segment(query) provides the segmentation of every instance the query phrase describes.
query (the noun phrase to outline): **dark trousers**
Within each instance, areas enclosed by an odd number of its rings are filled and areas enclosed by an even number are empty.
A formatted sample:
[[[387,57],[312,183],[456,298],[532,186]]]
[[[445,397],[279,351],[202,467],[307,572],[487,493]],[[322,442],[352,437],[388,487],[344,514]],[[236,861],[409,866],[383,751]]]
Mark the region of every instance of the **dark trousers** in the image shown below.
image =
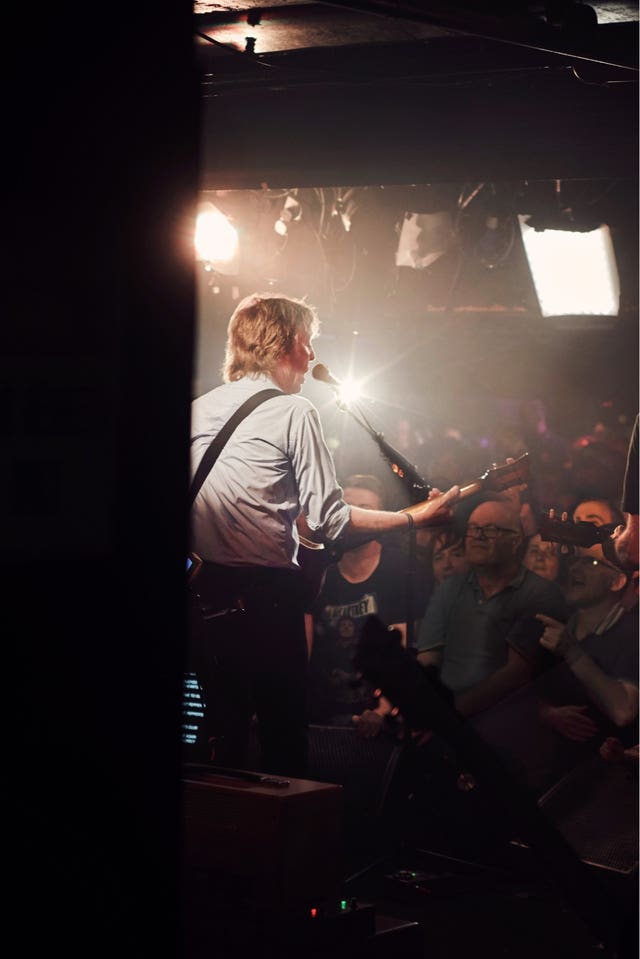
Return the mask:
[[[205,715],[200,737],[211,747],[211,757],[216,765],[247,769],[251,718],[255,714],[262,758],[261,772],[303,778],[306,774],[308,660],[305,635],[303,585],[300,574],[292,571],[262,568],[239,569],[205,564],[194,585],[198,590],[205,617],[197,617],[191,630],[190,657],[203,693]],[[236,605],[239,600],[243,608],[219,615],[211,614]]]

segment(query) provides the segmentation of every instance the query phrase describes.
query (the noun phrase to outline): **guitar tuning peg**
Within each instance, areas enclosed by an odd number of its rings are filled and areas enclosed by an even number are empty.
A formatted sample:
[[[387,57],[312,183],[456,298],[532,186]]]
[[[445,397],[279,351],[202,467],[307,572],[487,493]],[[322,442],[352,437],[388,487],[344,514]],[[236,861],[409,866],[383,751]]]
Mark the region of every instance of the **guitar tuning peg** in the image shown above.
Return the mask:
[[[567,522],[568,518],[568,512],[565,511],[561,514],[561,518],[562,522]]]

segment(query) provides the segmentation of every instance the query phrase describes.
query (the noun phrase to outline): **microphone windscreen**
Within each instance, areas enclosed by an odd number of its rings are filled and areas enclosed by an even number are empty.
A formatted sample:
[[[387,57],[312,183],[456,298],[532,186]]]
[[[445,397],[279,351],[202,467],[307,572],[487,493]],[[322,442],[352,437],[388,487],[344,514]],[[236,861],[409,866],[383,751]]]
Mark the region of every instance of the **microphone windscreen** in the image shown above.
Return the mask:
[[[327,383],[331,385],[336,382],[325,365],[321,363],[317,363],[312,369],[312,377],[317,380]]]

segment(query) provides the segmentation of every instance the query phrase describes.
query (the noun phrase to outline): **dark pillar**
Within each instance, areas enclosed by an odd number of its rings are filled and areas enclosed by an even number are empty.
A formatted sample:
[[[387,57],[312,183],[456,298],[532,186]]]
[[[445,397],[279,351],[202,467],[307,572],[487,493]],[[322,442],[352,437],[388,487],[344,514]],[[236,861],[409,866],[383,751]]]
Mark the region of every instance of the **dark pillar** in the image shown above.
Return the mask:
[[[129,5],[67,5],[26,10],[6,33],[10,68],[5,100],[3,142],[11,166],[4,182],[4,235],[11,295],[3,320],[2,383],[2,574],[10,623],[3,631],[5,649],[15,654],[3,673],[11,707],[5,724],[10,803],[6,821],[16,845],[15,867],[5,877],[18,902],[5,913],[16,920],[15,940],[22,955],[155,956],[174,954],[176,940],[180,685],[185,643],[182,584],[185,551],[188,426],[194,318],[193,275],[188,219],[196,195],[199,99],[192,57],[192,4],[161,5],[141,2]]]

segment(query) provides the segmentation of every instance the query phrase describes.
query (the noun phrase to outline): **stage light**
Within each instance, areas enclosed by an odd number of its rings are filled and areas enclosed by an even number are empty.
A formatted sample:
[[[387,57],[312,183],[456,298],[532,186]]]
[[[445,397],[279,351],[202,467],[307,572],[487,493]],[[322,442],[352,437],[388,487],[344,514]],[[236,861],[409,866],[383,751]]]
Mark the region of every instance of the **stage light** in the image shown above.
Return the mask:
[[[283,205],[279,218],[274,222],[274,230],[281,236],[287,236],[290,222],[297,222],[301,219],[302,213],[301,207],[294,195],[288,194]]]
[[[569,220],[563,229],[534,228],[529,215],[518,215],[523,243],[542,315],[546,317],[590,315],[595,316],[617,316],[619,310],[620,286],[616,261],[609,227],[603,224],[594,229],[578,231],[571,230]]]
[[[422,270],[428,267],[443,255],[451,247],[454,237],[452,214],[446,211],[431,213],[406,212],[402,222],[396,254],[396,265]]]
[[[341,382],[338,391],[338,400],[340,405],[348,406],[358,400],[362,395],[362,389],[360,383],[347,377],[346,379]]]
[[[351,230],[353,216],[357,211],[357,205],[355,201],[355,197],[356,191],[352,189],[347,191],[343,194],[339,193],[335,200],[331,214],[332,219],[339,219],[345,232],[349,233]]]
[[[228,218],[212,204],[208,202],[203,204],[197,216],[194,241],[197,259],[205,264],[205,268],[213,269],[218,272],[230,275],[237,273],[237,262],[239,246],[237,231]]]

